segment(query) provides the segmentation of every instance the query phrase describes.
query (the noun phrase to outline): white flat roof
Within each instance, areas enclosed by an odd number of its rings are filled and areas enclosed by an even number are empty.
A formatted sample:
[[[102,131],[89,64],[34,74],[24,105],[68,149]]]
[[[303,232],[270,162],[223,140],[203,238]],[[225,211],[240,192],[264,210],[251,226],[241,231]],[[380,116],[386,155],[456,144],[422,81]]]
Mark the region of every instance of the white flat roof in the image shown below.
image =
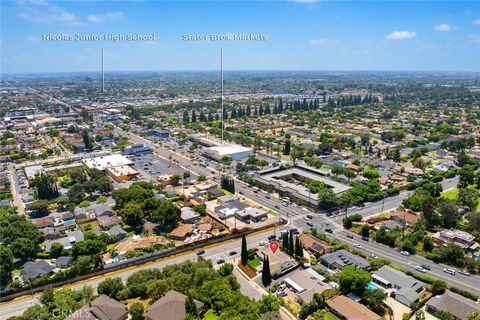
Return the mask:
[[[217,153],[221,156],[229,155],[244,152],[249,152],[253,151],[253,149],[239,145],[235,144],[228,144],[224,145],[215,146],[207,148],[207,150],[212,151]]]
[[[120,154],[113,154],[111,155],[91,158],[87,159],[83,159],[82,161],[89,169],[95,168],[102,171],[106,169],[106,168],[125,165],[130,165],[134,163],[124,156]]]

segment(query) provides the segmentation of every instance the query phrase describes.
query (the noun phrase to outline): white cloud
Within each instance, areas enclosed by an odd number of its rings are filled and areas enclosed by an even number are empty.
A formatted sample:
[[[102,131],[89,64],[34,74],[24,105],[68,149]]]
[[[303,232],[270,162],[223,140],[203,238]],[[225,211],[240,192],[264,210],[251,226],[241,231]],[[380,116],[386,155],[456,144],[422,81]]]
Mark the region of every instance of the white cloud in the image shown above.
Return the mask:
[[[480,25],[480,18],[475,20],[472,22],[474,25]]]
[[[449,24],[443,23],[444,24],[440,24],[434,27],[434,30],[437,31],[441,32],[450,31],[452,30],[452,28]]]
[[[313,45],[317,46],[321,45],[325,45],[334,43],[334,41],[327,39],[321,38],[319,39],[314,39],[310,40],[310,43]]]
[[[42,0],[35,0],[31,1],[18,1],[19,9],[19,13],[18,11],[17,16],[23,19],[36,22],[52,23],[53,22],[62,22],[66,23],[70,25],[82,25],[78,17],[74,14],[67,11],[63,8],[57,5],[51,4],[46,1]]]
[[[121,18],[124,16],[123,12],[117,11],[113,12],[107,12],[104,14],[100,14],[96,15],[92,14],[87,17],[88,21],[96,23],[99,23],[104,22],[108,20],[113,20]]]
[[[388,40],[396,40],[409,39],[417,37],[417,33],[416,32],[408,31],[394,31],[386,36],[385,39]]]

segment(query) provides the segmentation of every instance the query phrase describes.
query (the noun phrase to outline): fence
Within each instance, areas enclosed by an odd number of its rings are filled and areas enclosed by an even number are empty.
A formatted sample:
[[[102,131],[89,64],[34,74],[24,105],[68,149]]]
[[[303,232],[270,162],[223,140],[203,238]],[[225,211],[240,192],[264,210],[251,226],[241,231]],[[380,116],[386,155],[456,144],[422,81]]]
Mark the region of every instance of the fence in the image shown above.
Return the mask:
[[[220,237],[201,240],[195,243],[187,244],[147,254],[142,256],[129,259],[106,265],[101,269],[73,278],[27,288],[21,288],[12,293],[0,296],[0,302],[4,302],[29,294],[33,294],[44,290],[51,287],[57,287],[62,286],[108,273],[132,266],[139,265],[176,254],[183,253],[192,250],[199,249],[206,246],[232,239],[240,238],[243,234],[247,235],[256,232],[268,229],[274,226],[284,225],[288,221],[282,219],[278,222],[270,225],[262,226],[256,229],[249,229],[242,233],[235,233]]]

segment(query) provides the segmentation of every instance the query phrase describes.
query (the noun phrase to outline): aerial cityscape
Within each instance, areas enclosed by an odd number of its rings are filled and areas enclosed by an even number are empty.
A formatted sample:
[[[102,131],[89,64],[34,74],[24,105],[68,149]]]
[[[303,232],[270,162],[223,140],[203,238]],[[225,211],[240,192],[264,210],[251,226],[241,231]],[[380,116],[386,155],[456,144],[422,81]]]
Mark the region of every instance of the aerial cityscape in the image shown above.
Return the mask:
[[[1,2],[0,201],[0,319],[19,320],[126,320],[295,320],[480,320],[480,2],[413,1],[401,2],[292,0],[284,1],[68,1],[20,0]]]

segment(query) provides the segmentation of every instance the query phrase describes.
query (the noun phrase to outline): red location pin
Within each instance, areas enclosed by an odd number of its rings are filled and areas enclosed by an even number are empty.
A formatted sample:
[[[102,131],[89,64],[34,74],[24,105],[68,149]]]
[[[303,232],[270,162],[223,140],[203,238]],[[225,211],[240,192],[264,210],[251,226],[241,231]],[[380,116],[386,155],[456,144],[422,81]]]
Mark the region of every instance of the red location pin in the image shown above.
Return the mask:
[[[271,251],[272,251],[273,254],[275,254],[279,247],[279,243],[277,241],[274,241],[270,242],[269,246]]]

